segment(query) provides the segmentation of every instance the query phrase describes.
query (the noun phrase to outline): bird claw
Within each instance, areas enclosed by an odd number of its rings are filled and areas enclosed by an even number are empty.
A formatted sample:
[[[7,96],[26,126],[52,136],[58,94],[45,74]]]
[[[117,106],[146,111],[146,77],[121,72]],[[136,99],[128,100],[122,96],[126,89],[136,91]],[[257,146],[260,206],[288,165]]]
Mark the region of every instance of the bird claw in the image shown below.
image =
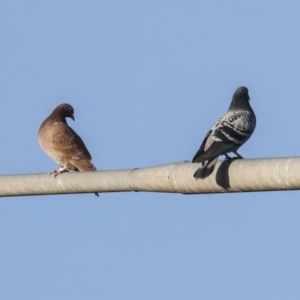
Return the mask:
[[[230,161],[232,158],[227,154],[225,154],[225,161]]]
[[[243,157],[241,156],[231,157],[227,155],[226,156],[225,161],[233,161],[239,159],[243,159]]]
[[[236,158],[243,159],[244,159],[237,151],[233,151],[233,152],[236,156]]]
[[[55,170],[48,173],[48,175],[54,174],[54,178],[58,175],[65,172],[70,172],[65,168],[60,168],[62,169]]]
[[[243,158],[241,157],[233,157],[229,159],[231,160],[229,161],[234,161],[235,160]]]
[[[234,151],[232,152],[237,156],[235,157],[231,157],[227,154],[224,154],[226,158],[225,157],[225,161],[230,161],[238,159],[244,159],[238,152]]]

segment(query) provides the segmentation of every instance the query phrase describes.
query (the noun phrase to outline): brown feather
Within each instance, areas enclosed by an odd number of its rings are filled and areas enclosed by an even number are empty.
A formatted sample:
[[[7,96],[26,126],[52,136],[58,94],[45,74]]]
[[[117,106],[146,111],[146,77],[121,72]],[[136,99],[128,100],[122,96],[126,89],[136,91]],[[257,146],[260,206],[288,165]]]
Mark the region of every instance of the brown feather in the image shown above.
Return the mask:
[[[80,171],[95,171],[96,168],[91,161],[92,158],[83,141],[71,127],[69,127],[65,119],[67,117],[73,118],[73,108],[67,104],[63,104],[58,106],[42,124],[39,129],[38,138],[40,146],[46,153],[49,156],[62,167],[69,170]]]

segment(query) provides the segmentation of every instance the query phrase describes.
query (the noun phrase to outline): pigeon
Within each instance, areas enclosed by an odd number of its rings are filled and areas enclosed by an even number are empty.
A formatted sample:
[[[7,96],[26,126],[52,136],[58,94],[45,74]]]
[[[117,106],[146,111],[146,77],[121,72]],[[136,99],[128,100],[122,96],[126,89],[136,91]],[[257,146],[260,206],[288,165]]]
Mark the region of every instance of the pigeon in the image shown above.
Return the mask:
[[[68,172],[69,170],[78,171],[95,171],[96,168],[91,161],[92,158],[83,141],[72,128],[68,126],[66,120],[67,116],[75,121],[74,114],[74,110],[72,106],[64,103],[56,107],[50,115],[50,116],[46,118],[39,128],[38,136],[38,140],[41,147],[45,152],[49,156],[62,167],[49,173],[50,174],[54,174],[54,177],[64,172]],[[100,194],[94,193],[98,196]]]
[[[233,159],[227,154],[232,152],[237,156],[234,158],[244,158],[236,151],[251,137],[256,125],[256,118],[254,112],[251,107],[249,101],[250,99],[247,87],[240,86],[235,92],[229,108],[226,114],[216,122],[216,123],[209,131],[206,135],[198,151],[195,155],[192,162],[195,163],[200,163],[200,168],[194,173],[193,177],[196,179],[203,179],[209,176],[213,171],[219,155],[225,155],[227,159]]]

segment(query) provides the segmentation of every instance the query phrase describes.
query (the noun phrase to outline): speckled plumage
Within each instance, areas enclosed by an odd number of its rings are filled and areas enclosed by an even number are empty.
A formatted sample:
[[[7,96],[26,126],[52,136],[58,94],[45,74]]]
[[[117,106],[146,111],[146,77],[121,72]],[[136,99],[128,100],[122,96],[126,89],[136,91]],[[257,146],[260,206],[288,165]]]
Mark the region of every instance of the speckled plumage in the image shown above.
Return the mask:
[[[229,108],[226,114],[220,119],[216,123],[210,130],[205,137],[198,151],[193,159],[193,163],[201,163],[200,168],[195,172],[194,177],[197,179],[203,179],[209,176],[213,171],[219,155],[227,155],[227,153],[232,152],[236,154],[238,158],[242,158],[236,151],[251,137],[256,125],[256,118],[249,102],[250,98],[246,87],[239,87],[235,92]]]

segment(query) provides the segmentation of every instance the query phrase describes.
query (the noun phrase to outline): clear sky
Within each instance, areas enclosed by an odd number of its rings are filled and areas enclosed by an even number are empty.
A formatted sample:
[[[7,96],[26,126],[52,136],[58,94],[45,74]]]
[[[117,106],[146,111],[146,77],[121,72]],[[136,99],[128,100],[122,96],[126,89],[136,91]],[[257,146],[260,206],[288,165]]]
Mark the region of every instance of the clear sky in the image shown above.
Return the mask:
[[[75,0],[29,1],[4,1],[0,1],[0,95],[1,174],[46,173],[58,167],[40,148],[37,141],[37,134],[40,124],[58,104],[66,102],[74,106],[76,122],[68,121],[85,142],[98,169],[105,170],[143,167],[192,159],[208,130],[228,109],[234,91],[240,84],[248,87],[252,105],[257,117],[257,126],[252,138],[238,151],[246,158],[299,156],[300,151],[299,118],[300,54],[300,1],[188,1],[113,1],[79,1]],[[118,193],[102,194],[97,199],[94,194],[7,198],[0,199],[0,299],[242,299],[300,299],[300,191],[185,196],[178,194],[138,193]]]

